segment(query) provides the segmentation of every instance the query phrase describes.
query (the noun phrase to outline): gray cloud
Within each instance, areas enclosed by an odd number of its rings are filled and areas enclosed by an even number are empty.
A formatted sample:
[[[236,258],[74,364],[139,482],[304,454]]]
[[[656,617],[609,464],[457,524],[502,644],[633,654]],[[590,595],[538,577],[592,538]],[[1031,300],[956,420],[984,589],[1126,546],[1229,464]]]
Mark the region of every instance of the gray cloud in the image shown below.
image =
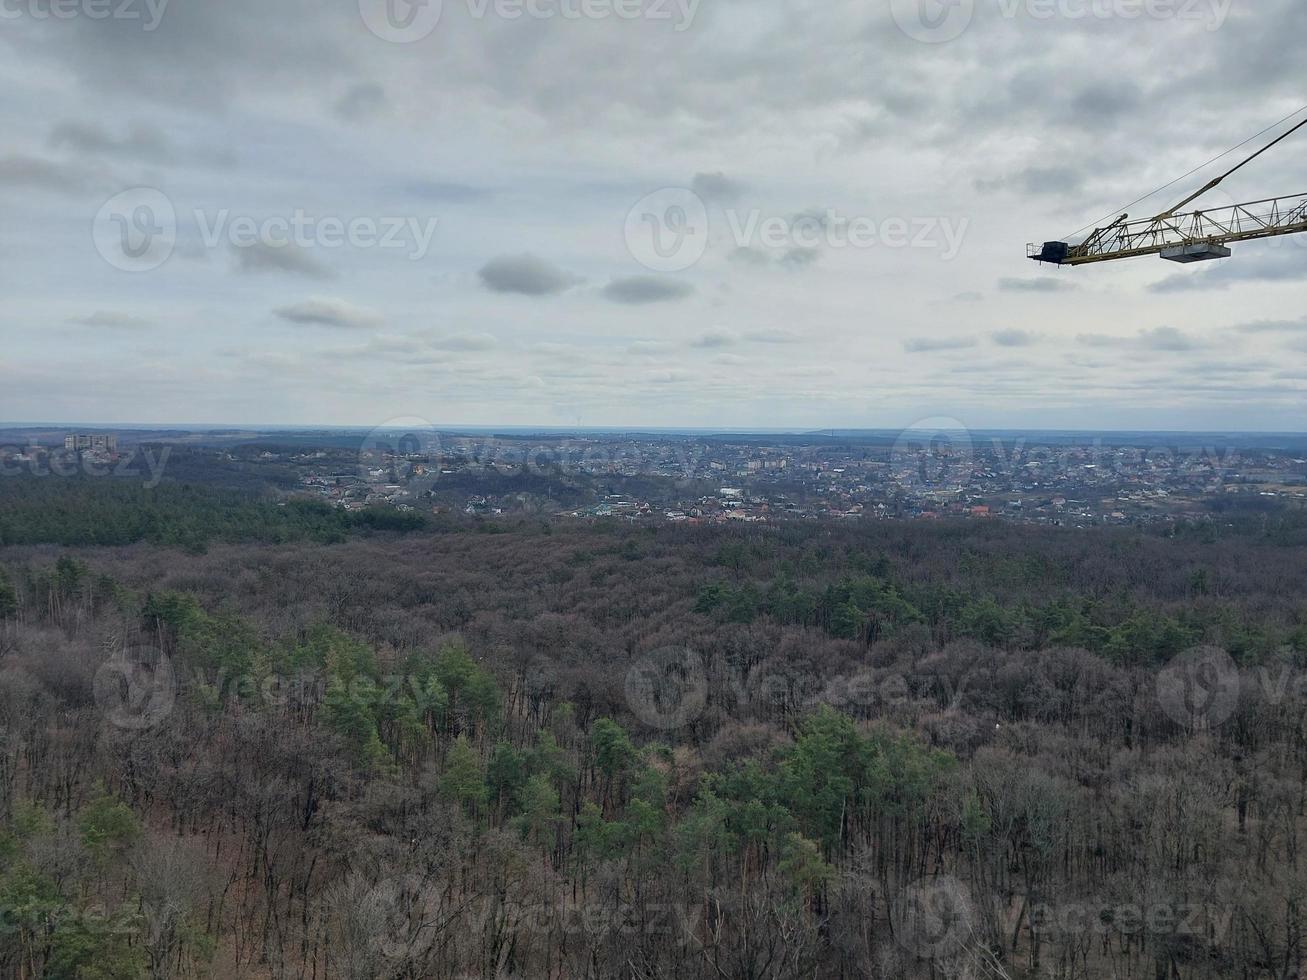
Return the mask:
[[[498,339],[489,333],[473,333],[438,337],[431,341],[431,345],[434,349],[449,351],[486,351],[498,347]]]
[[[1025,330],[1012,328],[993,332],[991,337],[995,344],[1005,347],[1024,347],[1033,345],[1039,340],[1038,335]]]
[[[800,270],[806,268],[816,262],[820,256],[820,250],[814,247],[795,247],[787,250],[781,258],[780,263],[787,268],[794,270]]]
[[[955,337],[951,338],[914,338],[904,342],[904,351],[911,353],[924,353],[968,349],[976,346],[976,339],[968,337]]]
[[[558,295],[582,281],[558,267],[532,254],[524,254],[495,258],[481,268],[478,274],[484,286],[492,292],[533,296]]]
[[[67,121],[54,126],[49,139],[51,146],[84,154],[112,155],[144,160],[161,161],[171,157],[171,147],[165,134],[155,127],[141,124],[132,125],[123,135],[116,135],[100,124],[72,121]]]
[[[117,330],[126,329],[139,329],[151,326],[152,322],[145,318],[113,311],[97,311],[85,316],[71,318],[68,322],[73,325],[101,329]]]
[[[732,331],[721,328],[717,328],[706,333],[693,341],[691,346],[698,348],[716,349],[734,346],[740,342],[739,336]]]
[[[1086,174],[1074,165],[1067,164],[1056,167],[1031,166],[1011,175],[991,179],[977,178],[972,185],[983,194],[1002,190],[1012,190],[1024,195],[1068,195],[1079,191],[1085,182]]]
[[[27,189],[43,190],[64,193],[76,193],[85,189],[86,183],[84,175],[78,170],[57,162],[29,156],[15,155],[0,158],[0,187],[6,186]]]
[[[335,103],[334,110],[339,117],[351,121],[357,121],[377,116],[386,108],[387,102],[385,91],[382,85],[372,82],[354,84]]]
[[[635,276],[613,280],[601,290],[605,297],[614,302],[630,305],[643,305],[684,299],[693,293],[693,286],[680,280],[647,276]]]
[[[730,261],[743,266],[754,268],[761,268],[767,266],[771,263],[771,257],[765,249],[757,246],[741,246],[732,250],[728,257]]]
[[[1006,277],[998,280],[998,289],[1008,292],[1025,292],[1046,293],[1068,291],[1076,288],[1075,284],[1063,279],[1046,276],[1035,278],[1022,278]]]
[[[748,331],[743,338],[749,342],[765,344],[795,344],[805,342],[808,338],[796,331],[777,329]]]
[[[1307,317],[1296,320],[1264,320],[1247,323],[1234,327],[1236,331],[1249,334],[1286,333],[1294,334],[1307,331]]]
[[[632,343],[627,350],[631,355],[643,357],[654,357],[661,356],[671,353],[674,349],[670,344],[660,341],[639,340]]]
[[[334,278],[333,271],[321,263],[307,249],[289,242],[282,245],[275,245],[265,242],[257,242],[252,244],[232,247],[238,271],[245,274],[276,272],[285,273],[311,279],[324,280]]]
[[[1176,273],[1149,286],[1149,291],[1157,293],[1175,293],[1208,290],[1225,290],[1242,283],[1275,282],[1291,282],[1307,279],[1307,250],[1293,245],[1278,253],[1267,254],[1268,250],[1252,251],[1242,256],[1237,253],[1231,258],[1217,261],[1205,270]]]
[[[1195,350],[1203,345],[1177,328],[1169,327],[1158,327],[1148,330],[1144,330],[1140,332],[1138,340],[1141,346],[1152,350],[1169,351],[1186,351]]]
[[[1203,348],[1204,344],[1177,328],[1164,326],[1155,328],[1139,330],[1135,336],[1124,336],[1095,333],[1085,333],[1077,335],[1077,341],[1086,346],[1102,348],[1130,348],[1159,351],[1180,352],[1194,351]]]
[[[307,300],[299,303],[274,309],[273,313],[281,319],[297,324],[353,329],[371,329],[380,325],[382,318],[376,312],[358,307],[338,299],[323,298]]]
[[[491,196],[492,192],[488,188],[450,181],[419,180],[404,185],[403,192],[426,201],[438,202],[444,204],[460,204],[481,201]]]
[[[742,183],[727,176],[723,172],[707,173],[695,173],[690,188],[700,197],[709,202],[727,205],[737,202],[744,192],[745,187]]]

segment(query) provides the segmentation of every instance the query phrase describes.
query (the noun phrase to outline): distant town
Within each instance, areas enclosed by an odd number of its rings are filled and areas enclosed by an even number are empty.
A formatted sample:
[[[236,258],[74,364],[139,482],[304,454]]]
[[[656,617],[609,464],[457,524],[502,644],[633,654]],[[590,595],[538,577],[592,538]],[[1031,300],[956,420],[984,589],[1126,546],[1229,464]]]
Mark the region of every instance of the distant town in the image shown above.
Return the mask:
[[[747,522],[969,519],[1075,526],[1209,519],[1232,506],[1307,505],[1307,446],[1278,437],[1259,449],[1253,436],[1208,439],[1144,434],[1097,437],[1072,433],[967,433],[959,431],[793,435],[575,434],[513,435],[394,431],[354,432],[168,433],[43,430],[19,443],[10,429],[0,453],[4,474],[41,473],[227,482],[266,486],[288,497],[308,495],[348,510],[382,507],[479,518],[528,513],[560,521],[610,520],[694,524]]]

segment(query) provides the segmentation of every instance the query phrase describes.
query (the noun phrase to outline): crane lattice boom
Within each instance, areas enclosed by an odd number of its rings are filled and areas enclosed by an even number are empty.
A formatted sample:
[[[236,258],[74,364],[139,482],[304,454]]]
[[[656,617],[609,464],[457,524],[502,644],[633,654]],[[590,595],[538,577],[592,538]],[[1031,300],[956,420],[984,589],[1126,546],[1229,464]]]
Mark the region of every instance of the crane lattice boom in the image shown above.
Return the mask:
[[[1185,263],[1230,257],[1229,243],[1307,232],[1307,195],[1269,198],[1254,202],[1180,214],[1180,210],[1208,192],[1307,125],[1306,118],[1169,209],[1151,218],[1131,220],[1125,213],[1109,226],[1096,229],[1086,240],[1078,244],[1056,241],[1027,247],[1028,258],[1060,265],[1078,265],[1155,254],[1173,261]]]
[[[1028,246],[1028,257],[1063,265],[1079,265],[1116,259],[1155,254],[1183,262],[1227,256],[1229,243],[1307,232],[1307,194],[1275,198],[1201,211],[1129,221],[1126,215],[1107,227],[1095,230],[1083,243],[1071,245],[1059,242]]]

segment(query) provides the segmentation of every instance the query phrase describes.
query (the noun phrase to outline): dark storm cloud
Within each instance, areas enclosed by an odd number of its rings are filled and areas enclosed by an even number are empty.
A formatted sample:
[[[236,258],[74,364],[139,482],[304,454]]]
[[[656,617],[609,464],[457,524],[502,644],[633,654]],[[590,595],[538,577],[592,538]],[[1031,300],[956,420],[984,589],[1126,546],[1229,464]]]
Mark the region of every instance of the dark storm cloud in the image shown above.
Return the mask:
[[[499,257],[490,261],[479,270],[478,275],[484,286],[492,292],[533,296],[548,296],[563,292],[579,283],[579,279],[562,269],[536,256],[524,253],[519,255]]]
[[[604,296],[614,302],[629,305],[643,305],[684,299],[693,293],[693,286],[683,281],[649,276],[636,276],[612,280],[602,291]]]

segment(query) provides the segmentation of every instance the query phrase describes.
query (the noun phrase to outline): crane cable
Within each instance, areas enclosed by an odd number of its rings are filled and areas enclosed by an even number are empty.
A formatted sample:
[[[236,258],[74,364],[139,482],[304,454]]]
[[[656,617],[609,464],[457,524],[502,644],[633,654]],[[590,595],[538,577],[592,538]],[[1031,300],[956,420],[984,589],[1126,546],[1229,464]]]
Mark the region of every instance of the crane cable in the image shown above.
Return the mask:
[[[1266,128],[1262,131],[1252,136],[1185,174],[1120,208],[1115,209],[1101,218],[1096,220],[1061,239],[1068,242],[1077,235],[1091,228],[1101,227],[1102,222],[1126,212],[1135,205],[1144,201],[1195,174],[1226,156],[1270,132],[1300,113],[1307,111],[1306,104]]]

